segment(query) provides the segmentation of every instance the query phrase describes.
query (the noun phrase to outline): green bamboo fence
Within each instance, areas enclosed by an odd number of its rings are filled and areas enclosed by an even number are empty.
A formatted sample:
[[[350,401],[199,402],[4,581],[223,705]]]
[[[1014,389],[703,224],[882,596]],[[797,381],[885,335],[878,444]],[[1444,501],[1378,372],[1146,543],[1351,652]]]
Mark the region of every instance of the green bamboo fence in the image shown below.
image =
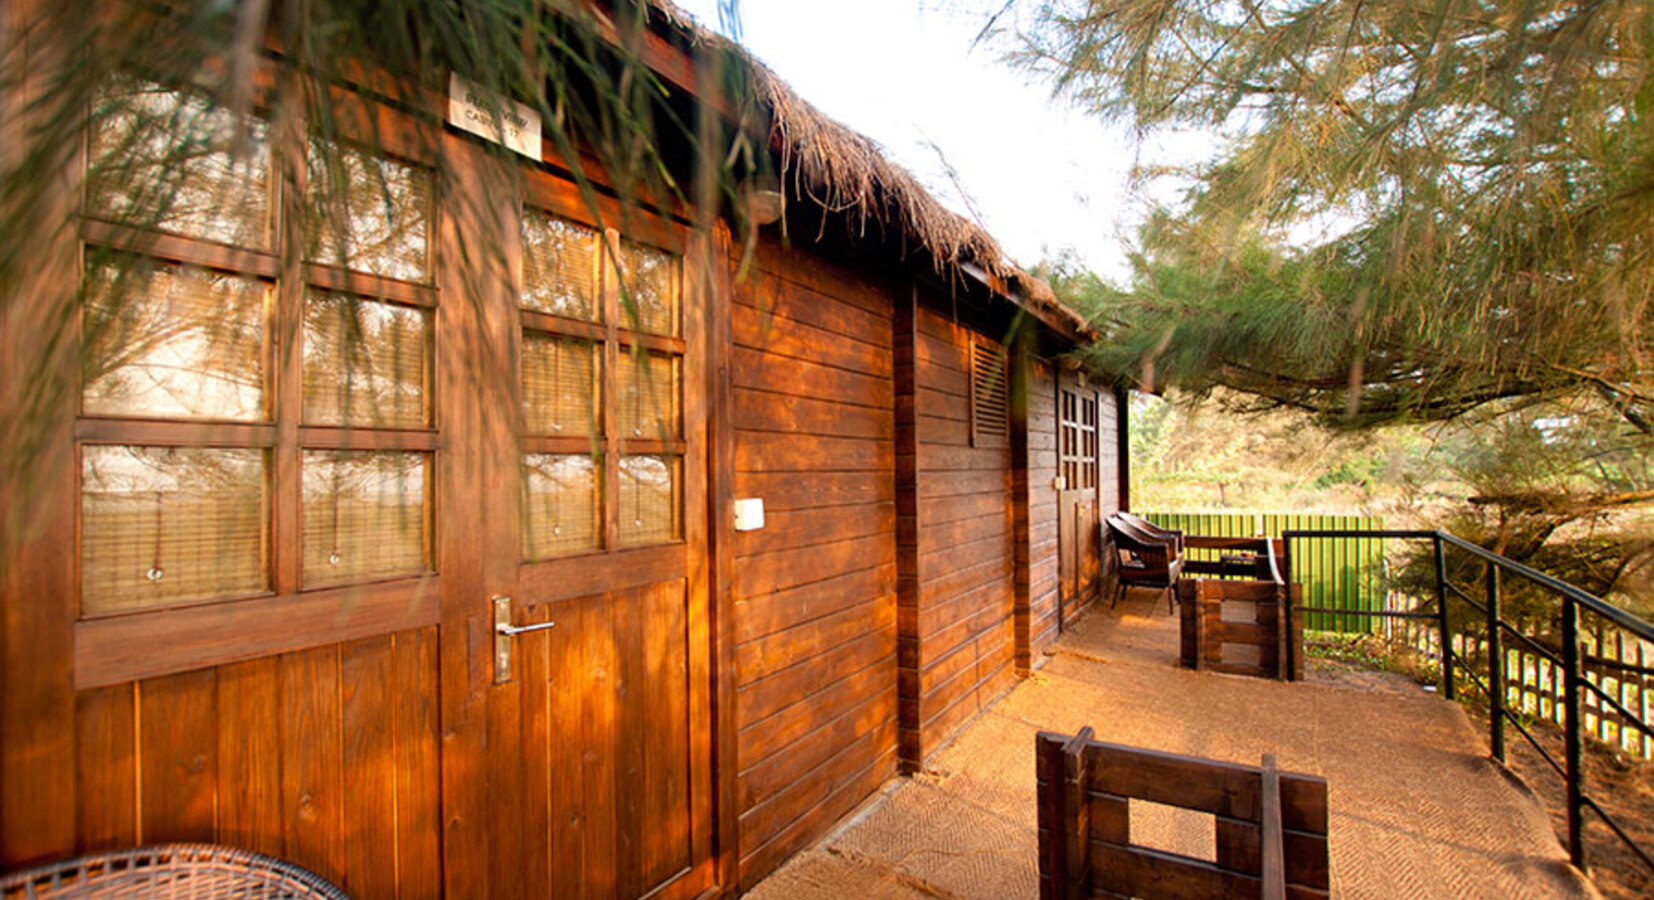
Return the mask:
[[[1306,607],[1372,611],[1385,609],[1384,540],[1377,537],[1361,538],[1297,540],[1290,549],[1293,580],[1303,586],[1303,602]],[[1266,536],[1278,538],[1285,530],[1319,530],[1379,531],[1384,527],[1381,519],[1374,517],[1259,513],[1189,513],[1161,512],[1145,514],[1145,518],[1164,528],[1181,530],[1188,535],[1236,537]],[[1346,633],[1366,633],[1378,630],[1380,618],[1334,614],[1312,614],[1305,616],[1305,629]],[[1193,548],[1188,551],[1189,558],[1216,560],[1219,551]]]

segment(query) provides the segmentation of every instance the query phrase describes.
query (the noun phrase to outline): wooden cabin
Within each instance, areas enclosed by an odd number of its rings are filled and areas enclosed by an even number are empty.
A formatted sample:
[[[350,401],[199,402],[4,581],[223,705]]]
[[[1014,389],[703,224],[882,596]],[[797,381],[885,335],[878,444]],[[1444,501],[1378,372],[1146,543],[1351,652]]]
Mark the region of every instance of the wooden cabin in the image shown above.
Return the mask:
[[[708,222],[665,203],[624,210],[602,172],[545,148],[506,173],[486,138],[424,116],[357,97],[381,155],[341,152],[342,179],[375,173],[382,228],[343,237],[307,221],[305,125],[267,122],[265,162],[214,177],[246,179],[245,203],[180,212],[147,230],[121,224],[118,197],[83,181],[100,154],[131,145],[93,130],[83,151],[64,151],[64,186],[39,202],[75,225],[47,233],[5,298],[0,348],[7,468],[0,646],[0,865],[7,869],[96,850],[170,841],[217,842],[296,861],[361,897],[728,896],[750,887],[902,773],[911,772],[1033,667],[1106,579],[1098,520],[1127,503],[1121,395],[1062,360],[1091,333],[973,225],[951,214],[883,158],[856,172],[816,152],[826,142],[873,145],[816,113],[757,65],[658,4],[638,47],[676,102],[697,102],[696,69],[716,50],[751,68],[787,203],[784,220],[748,230],[726,213]],[[34,84],[7,99],[5,133],[20,135]],[[123,314],[98,305],[109,282],[137,279]],[[852,210],[820,199],[858,177],[867,196]],[[490,215],[507,246],[476,250]],[[144,102],[189,104],[164,90]],[[280,48],[263,60],[282,80]],[[30,41],[15,17],[7,40]]]

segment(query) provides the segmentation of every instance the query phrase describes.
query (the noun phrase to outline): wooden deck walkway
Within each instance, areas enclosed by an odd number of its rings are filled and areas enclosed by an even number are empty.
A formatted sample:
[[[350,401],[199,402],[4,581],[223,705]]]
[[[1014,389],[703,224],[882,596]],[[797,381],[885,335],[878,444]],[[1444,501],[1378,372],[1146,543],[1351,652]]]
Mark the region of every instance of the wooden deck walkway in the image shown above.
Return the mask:
[[[1572,870],[1535,798],[1486,758],[1485,745],[1458,707],[1408,684],[1377,683],[1372,690],[1312,682],[1288,684],[1177,669],[1176,621],[1143,590],[1116,612],[1094,612],[1059,643],[1049,663],[1007,695],[932,760],[932,770],[895,785],[818,845],[799,856],[748,894],[754,900],[1037,897],[1034,734],[1041,729],[1072,733],[1090,724],[1100,740],[1255,764],[1263,752],[1274,752],[1283,769],[1322,774],[1330,780],[1332,894],[1340,900],[1414,898],[1595,898],[1596,888]],[[1133,809],[1133,837],[1170,851],[1211,858],[1211,820],[1163,807]]]

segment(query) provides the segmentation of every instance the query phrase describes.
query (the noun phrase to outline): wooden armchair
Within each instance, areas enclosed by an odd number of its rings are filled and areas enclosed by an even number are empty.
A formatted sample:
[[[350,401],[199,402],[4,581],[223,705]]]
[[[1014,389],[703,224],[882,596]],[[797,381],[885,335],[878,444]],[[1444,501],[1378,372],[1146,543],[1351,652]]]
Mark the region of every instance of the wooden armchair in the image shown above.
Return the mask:
[[[1162,529],[1150,525],[1148,530],[1139,525],[1143,520],[1125,513],[1114,513],[1105,520],[1120,556],[1116,591],[1110,606],[1116,605],[1128,587],[1154,587],[1166,591],[1169,612],[1175,608],[1175,590],[1183,564],[1182,549],[1183,537],[1181,532]]]

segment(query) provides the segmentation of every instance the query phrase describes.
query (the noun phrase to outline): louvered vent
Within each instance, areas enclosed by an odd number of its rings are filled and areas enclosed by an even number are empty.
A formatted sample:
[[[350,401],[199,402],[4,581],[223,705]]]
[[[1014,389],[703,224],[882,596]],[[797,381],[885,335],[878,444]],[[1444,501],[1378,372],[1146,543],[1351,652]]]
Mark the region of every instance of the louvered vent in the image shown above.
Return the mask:
[[[972,435],[974,444],[1000,445],[1008,437],[1008,373],[1005,355],[992,343],[975,340],[972,344]]]

